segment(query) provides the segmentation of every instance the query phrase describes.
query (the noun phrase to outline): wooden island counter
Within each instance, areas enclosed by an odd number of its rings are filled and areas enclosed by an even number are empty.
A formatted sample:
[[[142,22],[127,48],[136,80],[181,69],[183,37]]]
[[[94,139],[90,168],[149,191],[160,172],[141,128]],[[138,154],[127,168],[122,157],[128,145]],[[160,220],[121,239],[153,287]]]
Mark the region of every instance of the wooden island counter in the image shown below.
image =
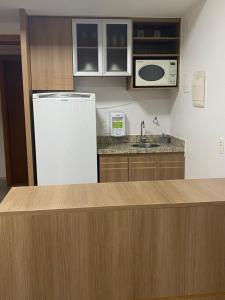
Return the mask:
[[[213,179],[211,180],[194,180],[137,182],[79,185],[13,188],[0,205],[0,300],[154,300],[176,300],[180,299],[225,300],[225,179]]]

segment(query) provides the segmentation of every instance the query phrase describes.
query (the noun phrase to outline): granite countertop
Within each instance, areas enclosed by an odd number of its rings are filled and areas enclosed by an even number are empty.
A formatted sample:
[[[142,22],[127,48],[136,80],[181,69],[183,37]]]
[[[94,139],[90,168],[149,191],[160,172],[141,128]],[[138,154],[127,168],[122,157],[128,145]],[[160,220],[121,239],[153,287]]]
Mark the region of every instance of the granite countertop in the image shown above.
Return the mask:
[[[185,141],[169,135],[170,143],[162,143],[159,135],[153,135],[151,136],[146,136],[147,142],[160,144],[160,147],[150,148],[143,148],[133,147],[133,145],[139,142],[141,136],[128,136],[121,138],[115,138],[103,136],[104,137],[98,137],[98,154],[102,155],[119,154],[131,154],[160,153],[181,152],[185,152]]]

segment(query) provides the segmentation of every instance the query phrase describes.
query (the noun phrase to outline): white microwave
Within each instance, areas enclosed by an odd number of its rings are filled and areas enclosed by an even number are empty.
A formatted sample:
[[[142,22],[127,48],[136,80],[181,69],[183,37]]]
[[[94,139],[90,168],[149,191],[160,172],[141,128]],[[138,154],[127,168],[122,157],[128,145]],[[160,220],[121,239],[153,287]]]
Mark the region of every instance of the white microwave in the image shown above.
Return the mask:
[[[166,60],[144,59],[140,59],[142,60],[137,59],[136,61],[135,59],[135,78],[134,83],[136,87],[144,87],[159,86],[166,87],[177,86],[178,63],[176,59],[172,60]]]

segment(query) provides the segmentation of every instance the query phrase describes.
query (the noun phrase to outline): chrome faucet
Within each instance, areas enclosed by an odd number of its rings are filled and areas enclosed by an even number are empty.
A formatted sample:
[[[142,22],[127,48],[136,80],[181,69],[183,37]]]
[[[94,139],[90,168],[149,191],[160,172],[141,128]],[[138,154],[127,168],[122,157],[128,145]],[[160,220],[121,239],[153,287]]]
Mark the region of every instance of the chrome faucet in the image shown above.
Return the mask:
[[[143,120],[141,123],[141,132],[140,139],[140,143],[145,143],[146,142],[146,138],[144,137],[143,136],[143,130],[145,127],[145,123]]]

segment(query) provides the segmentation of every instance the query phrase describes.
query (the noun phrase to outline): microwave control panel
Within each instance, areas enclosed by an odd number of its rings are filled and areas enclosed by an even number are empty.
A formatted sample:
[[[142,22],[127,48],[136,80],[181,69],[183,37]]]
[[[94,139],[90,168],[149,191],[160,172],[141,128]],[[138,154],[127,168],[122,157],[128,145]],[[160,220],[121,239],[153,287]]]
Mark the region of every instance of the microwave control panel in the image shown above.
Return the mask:
[[[175,60],[173,61],[171,61],[169,65],[168,80],[169,85],[174,86],[178,85],[177,84],[177,61]]]

